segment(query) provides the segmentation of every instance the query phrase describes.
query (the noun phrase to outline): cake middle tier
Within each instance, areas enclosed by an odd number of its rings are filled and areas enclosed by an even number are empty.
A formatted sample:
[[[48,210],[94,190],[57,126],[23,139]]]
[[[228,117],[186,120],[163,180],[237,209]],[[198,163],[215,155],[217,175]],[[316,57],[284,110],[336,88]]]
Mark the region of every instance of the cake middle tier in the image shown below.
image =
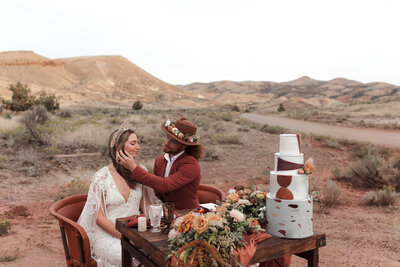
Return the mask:
[[[289,200],[294,199],[302,199],[306,198],[309,194],[309,179],[308,175],[298,174],[297,171],[270,171],[270,193],[272,198],[287,199]]]

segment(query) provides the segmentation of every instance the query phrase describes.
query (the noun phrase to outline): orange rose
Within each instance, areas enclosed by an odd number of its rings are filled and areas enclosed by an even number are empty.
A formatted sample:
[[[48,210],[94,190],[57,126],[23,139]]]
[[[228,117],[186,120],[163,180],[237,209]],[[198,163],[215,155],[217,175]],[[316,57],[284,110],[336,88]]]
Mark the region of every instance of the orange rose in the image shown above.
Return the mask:
[[[184,231],[185,233],[189,231],[191,227],[191,223],[189,223],[185,225]]]
[[[193,228],[196,232],[200,234],[208,230],[209,224],[209,218],[208,220],[207,216],[201,215],[196,217],[195,217],[193,221]]]
[[[233,202],[237,202],[240,198],[239,194],[235,193],[228,195],[227,200]]]
[[[255,219],[254,218],[251,222],[251,225],[254,226],[258,226],[259,224],[257,220]]]

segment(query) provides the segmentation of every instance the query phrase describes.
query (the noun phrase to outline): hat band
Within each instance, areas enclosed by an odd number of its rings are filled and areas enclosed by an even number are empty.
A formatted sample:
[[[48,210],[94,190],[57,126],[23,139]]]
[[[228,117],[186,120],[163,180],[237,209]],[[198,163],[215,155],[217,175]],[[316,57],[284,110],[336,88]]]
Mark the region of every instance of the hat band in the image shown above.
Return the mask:
[[[199,136],[195,134],[195,135],[186,134],[182,133],[179,129],[175,127],[175,121],[173,121],[167,120],[165,124],[165,128],[170,132],[176,136],[180,139],[188,143],[193,143],[197,142],[200,138]]]

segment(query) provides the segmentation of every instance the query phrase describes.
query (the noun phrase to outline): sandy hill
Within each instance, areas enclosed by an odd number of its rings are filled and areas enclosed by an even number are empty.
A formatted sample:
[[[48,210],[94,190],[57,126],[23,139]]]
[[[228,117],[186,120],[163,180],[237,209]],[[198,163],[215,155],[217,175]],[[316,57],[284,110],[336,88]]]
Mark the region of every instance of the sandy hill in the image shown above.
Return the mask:
[[[123,57],[119,56],[97,56],[54,59],[50,59],[36,54],[30,51],[20,51],[16,52],[0,52],[0,95],[5,98],[11,98],[11,92],[8,88],[9,84],[13,84],[19,81],[29,86],[33,93],[42,90],[56,94],[62,105],[89,105],[110,104],[108,105],[131,104],[137,100],[155,104],[159,102],[172,104],[177,103],[182,106],[195,106],[199,101],[190,94],[178,87],[162,81],[153,76]]]

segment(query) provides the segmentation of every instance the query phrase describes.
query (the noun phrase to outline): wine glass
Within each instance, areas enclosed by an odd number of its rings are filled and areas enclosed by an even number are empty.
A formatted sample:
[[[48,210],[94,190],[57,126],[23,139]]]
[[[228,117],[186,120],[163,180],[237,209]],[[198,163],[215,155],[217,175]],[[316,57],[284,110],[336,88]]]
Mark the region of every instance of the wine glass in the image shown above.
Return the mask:
[[[160,226],[162,214],[163,214],[163,205],[161,204],[153,204],[149,206],[149,216],[151,223],[152,229],[151,227],[150,232],[161,232]]]

